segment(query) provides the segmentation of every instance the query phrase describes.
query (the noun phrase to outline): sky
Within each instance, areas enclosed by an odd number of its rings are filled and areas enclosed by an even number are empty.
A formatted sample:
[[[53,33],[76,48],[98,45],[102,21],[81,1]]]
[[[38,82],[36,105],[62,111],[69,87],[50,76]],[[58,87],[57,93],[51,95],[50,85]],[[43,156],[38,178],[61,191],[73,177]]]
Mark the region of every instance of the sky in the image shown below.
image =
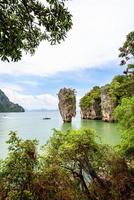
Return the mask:
[[[21,61],[13,63],[14,62],[9,63],[0,61],[0,89],[2,89],[12,102],[21,104],[26,110],[37,109],[57,109],[58,102],[57,93],[61,88],[66,87],[76,89],[77,93],[77,105],[80,98],[95,85],[102,86],[110,82],[115,75],[122,74],[124,68],[119,65],[120,61],[118,57],[119,52],[118,50],[122,45],[125,40],[126,36],[129,32],[134,30],[134,14],[133,10],[134,6],[134,0],[83,0],[69,0],[66,5],[73,16],[73,26],[72,30],[68,32],[66,40],[56,46],[52,46],[46,41],[42,42],[39,47],[38,47],[34,56],[26,55],[24,54]]]

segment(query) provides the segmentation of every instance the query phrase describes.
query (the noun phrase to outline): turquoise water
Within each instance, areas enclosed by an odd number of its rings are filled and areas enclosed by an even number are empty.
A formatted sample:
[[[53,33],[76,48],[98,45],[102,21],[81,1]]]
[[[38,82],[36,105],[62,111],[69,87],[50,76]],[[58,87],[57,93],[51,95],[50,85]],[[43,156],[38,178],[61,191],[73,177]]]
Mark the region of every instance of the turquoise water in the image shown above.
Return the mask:
[[[7,151],[7,144],[4,142],[9,139],[8,135],[10,131],[17,131],[18,135],[23,138],[26,139],[35,139],[39,140],[40,145],[44,144],[52,134],[52,129],[54,128],[62,130],[65,130],[71,128],[77,129],[81,127],[89,127],[95,129],[98,136],[101,138],[102,142],[107,144],[114,145],[118,144],[120,141],[120,132],[117,127],[117,123],[109,123],[96,120],[81,120],[78,112],[75,118],[73,118],[72,124],[67,123],[63,123],[59,113],[58,111],[48,111],[46,112],[36,112],[14,113],[0,113],[0,158],[4,157],[6,155]],[[48,120],[43,120],[44,117],[49,117],[52,119]]]

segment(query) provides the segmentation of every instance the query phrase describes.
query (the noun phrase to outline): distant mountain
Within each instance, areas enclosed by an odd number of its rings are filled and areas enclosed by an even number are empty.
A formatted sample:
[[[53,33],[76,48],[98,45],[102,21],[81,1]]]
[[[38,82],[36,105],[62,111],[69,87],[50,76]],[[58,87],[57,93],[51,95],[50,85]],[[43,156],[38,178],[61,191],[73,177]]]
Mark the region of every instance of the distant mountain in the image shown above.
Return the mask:
[[[0,90],[0,112],[24,112],[25,111],[24,108],[17,104],[15,104],[11,102],[10,101],[8,97],[6,96],[2,90]]]
[[[28,109],[24,111],[33,112],[48,112],[51,111],[49,112],[54,111],[58,111],[58,109],[29,109],[31,110]]]

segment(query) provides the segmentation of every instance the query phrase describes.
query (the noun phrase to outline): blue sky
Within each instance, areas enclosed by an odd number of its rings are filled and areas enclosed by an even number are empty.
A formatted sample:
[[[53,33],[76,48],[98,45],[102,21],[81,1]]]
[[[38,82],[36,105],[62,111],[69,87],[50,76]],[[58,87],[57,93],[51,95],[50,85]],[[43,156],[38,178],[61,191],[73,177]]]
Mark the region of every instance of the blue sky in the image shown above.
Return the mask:
[[[3,85],[10,85],[10,83],[13,85],[17,85],[21,88],[23,88],[23,91],[25,95],[39,95],[43,93],[50,93],[54,95],[56,91],[57,92],[63,87],[67,87],[74,88],[78,91],[79,95],[82,95],[94,86],[97,85],[102,86],[110,82],[115,75],[122,74],[124,68],[112,62],[105,65],[103,65],[99,70],[98,68],[75,70],[76,71],[61,72],[57,73],[57,74],[44,77],[34,75],[34,76],[25,75],[21,76],[21,75],[16,76],[4,74],[0,74],[0,79]]]
[[[26,55],[24,53],[22,60],[16,63],[8,63],[0,61],[0,87],[10,99],[12,101],[20,104],[27,109],[40,109],[44,108],[51,109],[56,109],[58,103],[57,94],[60,88],[67,87],[75,88],[77,91],[77,101],[88,91],[95,85],[101,86],[111,81],[115,75],[122,74],[123,70],[123,67],[119,66],[120,60],[118,57],[119,52],[118,49],[123,43],[127,34],[134,29],[134,11],[133,13],[134,4],[134,0],[100,0],[102,1],[94,0],[74,0],[68,2],[67,5],[73,16],[73,28],[68,34],[67,39],[59,45],[55,46],[50,46],[47,41],[41,43],[34,56]]]

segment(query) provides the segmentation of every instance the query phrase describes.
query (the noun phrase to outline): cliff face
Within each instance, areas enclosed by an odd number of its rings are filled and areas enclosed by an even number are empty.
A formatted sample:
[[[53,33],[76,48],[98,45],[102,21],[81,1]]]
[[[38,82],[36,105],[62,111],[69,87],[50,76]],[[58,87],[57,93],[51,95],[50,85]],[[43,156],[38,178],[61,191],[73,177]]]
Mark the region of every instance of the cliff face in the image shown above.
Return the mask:
[[[11,102],[10,101],[7,96],[6,96],[2,90],[0,90],[0,112],[24,112],[25,111],[24,108],[17,104],[15,104]]]
[[[81,118],[84,119],[101,119],[102,115],[101,114],[101,104],[100,89],[98,86],[95,86],[92,90],[83,97],[81,98],[80,102],[81,114]]]
[[[81,118],[84,119],[101,119],[104,121],[111,122],[115,121],[114,116],[114,111],[117,106],[121,103],[122,98],[126,97],[130,97],[134,95],[134,86],[133,81],[128,77],[123,75],[119,75],[114,77],[110,84],[108,84],[100,88],[97,86],[93,87],[93,89],[82,97],[80,101],[81,114]]]
[[[92,105],[88,107],[90,108],[85,109],[81,109],[81,118],[84,119],[101,119],[102,115],[101,117],[101,108],[100,103],[101,103],[100,99],[96,99],[90,104]]]
[[[101,105],[102,115],[102,119],[103,121],[112,122],[114,121],[113,112],[116,106],[117,106],[116,103],[113,102],[109,94],[109,88],[106,86],[105,86],[101,88]]]
[[[60,90],[58,94],[59,101],[59,105],[58,103],[60,113],[64,122],[70,122],[72,121],[72,117],[75,117],[76,113],[76,101],[75,90],[64,88]]]
[[[94,96],[93,91],[94,93],[94,89],[93,89],[82,98],[80,103],[81,111],[81,118],[84,119],[103,119],[101,120],[110,122],[114,121],[113,112],[116,106],[116,104],[112,102],[112,100],[109,93],[109,87],[105,86],[100,89],[99,87],[99,89],[100,91],[95,94],[98,94]]]

